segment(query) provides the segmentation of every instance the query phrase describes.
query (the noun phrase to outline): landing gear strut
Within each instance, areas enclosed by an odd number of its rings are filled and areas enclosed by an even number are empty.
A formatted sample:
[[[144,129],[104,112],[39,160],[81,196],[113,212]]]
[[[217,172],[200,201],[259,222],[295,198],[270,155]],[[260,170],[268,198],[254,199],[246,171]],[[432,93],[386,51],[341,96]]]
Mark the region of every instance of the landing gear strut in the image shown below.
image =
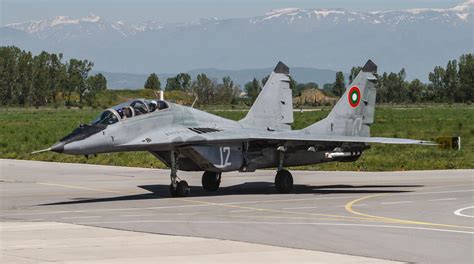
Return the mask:
[[[277,173],[275,179],[275,186],[276,190],[280,193],[290,193],[293,187],[293,178],[291,173],[287,170],[283,168],[284,156],[284,152],[286,151],[286,147],[282,146],[281,146],[277,149],[279,157]]]
[[[212,192],[217,191],[219,187],[221,180],[221,172],[215,172],[205,171],[202,177],[202,186],[205,191]]]
[[[182,180],[183,181],[178,181],[177,171],[178,169],[177,164],[177,158],[178,154],[175,150],[170,152],[171,169],[170,176],[171,180],[170,189],[170,193],[172,197],[186,197],[190,194],[190,189],[186,181]]]

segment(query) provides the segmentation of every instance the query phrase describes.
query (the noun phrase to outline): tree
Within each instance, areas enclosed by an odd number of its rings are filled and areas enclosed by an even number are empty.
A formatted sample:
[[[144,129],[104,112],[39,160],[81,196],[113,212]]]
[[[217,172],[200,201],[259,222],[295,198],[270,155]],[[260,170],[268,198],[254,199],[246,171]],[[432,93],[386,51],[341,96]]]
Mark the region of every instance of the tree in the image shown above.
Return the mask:
[[[2,105],[9,105],[14,101],[12,96],[13,96],[15,88],[17,76],[18,76],[18,66],[16,62],[19,53],[21,53],[21,50],[15,47],[0,47],[0,82],[0,98]]]
[[[151,73],[147,79],[144,86],[145,89],[160,90],[161,88],[161,84],[158,77],[156,73]]]
[[[450,102],[460,101],[462,100],[464,96],[462,92],[459,88],[459,79],[457,65],[457,61],[455,60],[451,60],[453,61],[448,61],[446,68],[445,74],[443,79],[445,91],[444,94],[446,99]]]
[[[216,92],[216,82],[210,79],[203,73],[198,75],[197,74],[197,78],[192,84],[192,90],[193,94],[197,96],[199,104],[206,105],[210,103],[211,103],[215,96]]]
[[[63,55],[60,53],[59,55],[53,54],[50,55],[49,72],[49,76],[51,84],[50,90],[50,94],[51,100],[54,104],[56,101],[56,97],[61,90],[65,83],[67,78],[66,69],[65,65],[61,62]]]
[[[72,92],[76,92],[79,96],[79,104],[82,105],[84,95],[87,89],[86,84],[86,80],[90,71],[93,67],[93,63],[88,61],[89,60],[84,60],[70,59],[67,72],[68,78],[67,84],[65,88],[67,96],[67,104],[70,105],[70,97]]]
[[[33,57],[31,52],[24,52],[24,51],[19,54],[18,62],[18,66],[17,87],[16,91],[13,95],[13,102],[19,105],[24,106],[29,103],[30,90],[32,89],[33,75]]]
[[[50,59],[50,54],[43,51],[42,53],[35,57],[33,61],[34,65],[33,78],[32,88],[30,92],[33,105],[37,107],[46,104],[47,98],[48,93],[51,86],[51,82],[49,74],[48,63]]]
[[[292,76],[289,76],[290,81],[289,86],[289,87],[292,91],[296,89],[297,84],[296,80],[294,80]]]
[[[100,73],[97,74],[93,76],[89,76],[86,81],[87,92],[85,96],[88,105],[92,105],[94,103],[97,94],[107,89],[107,81],[105,77],[105,76]]]
[[[406,76],[406,72],[404,68],[402,68],[397,75],[397,84],[395,87],[393,100],[392,101],[396,103],[402,103],[407,101],[408,99],[408,92],[407,87],[408,85],[406,81],[405,82]]]
[[[418,79],[414,79],[408,86],[408,97],[410,101],[410,102],[415,103],[421,102],[425,97],[426,99],[426,88],[424,84]]]
[[[459,60],[459,88],[462,93],[461,98],[458,99],[462,102],[474,102],[474,54],[463,54]]]
[[[270,76],[271,75],[269,75],[265,76],[263,79],[262,77],[261,84],[262,82],[262,87],[264,87],[268,80]]]
[[[229,76],[227,76],[222,79],[223,83],[217,86],[217,92],[215,101],[216,103],[227,104],[232,103],[238,95],[239,90],[238,87],[234,86],[234,84],[232,80]]]
[[[191,83],[191,77],[189,74],[185,73],[180,73],[174,77],[170,78],[167,79],[167,83],[165,89],[168,91],[176,90],[185,92],[190,91]]]
[[[446,97],[445,88],[445,81],[444,83],[446,71],[440,66],[436,66],[433,71],[433,72],[429,73],[429,79],[431,83],[430,85],[433,92],[434,97],[433,95],[435,101],[444,101]]]
[[[362,69],[363,68],[359,66],[357,67],[352,67],[350,76],[349,77],[349,83],[352,84],[352,83],[356,77]]]
[[[252,81],[247,83],[244,88],[248,98],[250,99],[252,103],[255,101],[262,89],[261,85],[255,77]]]
[[[345,90],[345,85],[344,74],[340,71],[336,73],[336,77],[335,82],[333,87],[333,91],[334,95],[341,97]]]

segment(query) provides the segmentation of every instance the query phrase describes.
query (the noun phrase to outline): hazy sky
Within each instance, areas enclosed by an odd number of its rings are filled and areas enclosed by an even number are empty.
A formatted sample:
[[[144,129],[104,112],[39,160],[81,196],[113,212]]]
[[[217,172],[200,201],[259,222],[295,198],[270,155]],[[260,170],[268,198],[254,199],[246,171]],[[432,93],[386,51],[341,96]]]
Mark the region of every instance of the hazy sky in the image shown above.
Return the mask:
[[[100,16],[107,20],[116,21],[120,20],[132,22],[143,22],[149,20],[155,20],[166,23],[171,22],[185,22],[194,21],[200,18],[209,18],[213,17],[224,18],[257,16],[274,9],[289,7],[312,8],[342,8],[360,11],[369,11],[395,9],[420,8],[444,8],[454,6],[465,1],[461,0],[311,0],[203,0],[199,1],[195,0],[106,0],[0,0],[0,25],[16,22],[22,22],[30,20],[35,20],[62,15],[74,17],[82,17],[92,13]]]

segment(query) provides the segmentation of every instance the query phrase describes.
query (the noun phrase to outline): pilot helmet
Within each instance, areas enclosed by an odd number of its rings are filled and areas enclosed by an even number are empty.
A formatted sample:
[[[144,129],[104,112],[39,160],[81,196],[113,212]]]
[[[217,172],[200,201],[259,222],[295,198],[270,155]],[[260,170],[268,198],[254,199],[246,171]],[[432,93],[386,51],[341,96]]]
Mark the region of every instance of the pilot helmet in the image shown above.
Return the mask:
[[[156,110],[156,109],[158,105],[156,101],[155,100],[151,100],[149,104],[150,111],[152,111]]]

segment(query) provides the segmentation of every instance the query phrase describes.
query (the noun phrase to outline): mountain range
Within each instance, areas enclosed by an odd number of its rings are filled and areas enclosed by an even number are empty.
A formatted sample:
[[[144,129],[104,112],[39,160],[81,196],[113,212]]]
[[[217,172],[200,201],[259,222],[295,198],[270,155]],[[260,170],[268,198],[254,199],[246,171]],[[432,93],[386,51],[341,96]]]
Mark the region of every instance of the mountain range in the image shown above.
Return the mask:
[[[446,65],[447,61],[474,51],[474,0],[469,0],[451,8],[441,9],[418,9],[364,12],[359,12],[343,9],[314,9],[292,8],[278,9],[257,17],[224,19],[211,18],[187,23],[169,24],[152,21],[136,24],[120,21],[112,22],[95,15],[79,18],[60,16],[44,20],[10,24],[0,27],[0,45],[14,45],[36,53],[44,50],[63,53],[68,57],[82,58],[94,61],[96,70],[137,74],[173,72],[186,72],[195,69],[227,69],[231,70],[256,69],[266,70],[281,60],[292,68],[298,67],[349,71],[352,66],[362,65],[370,58],[378,64],[381,71],[399,71],[403,66],[407,71],[408,77],[426,80],[429,72],[437,65]]]

